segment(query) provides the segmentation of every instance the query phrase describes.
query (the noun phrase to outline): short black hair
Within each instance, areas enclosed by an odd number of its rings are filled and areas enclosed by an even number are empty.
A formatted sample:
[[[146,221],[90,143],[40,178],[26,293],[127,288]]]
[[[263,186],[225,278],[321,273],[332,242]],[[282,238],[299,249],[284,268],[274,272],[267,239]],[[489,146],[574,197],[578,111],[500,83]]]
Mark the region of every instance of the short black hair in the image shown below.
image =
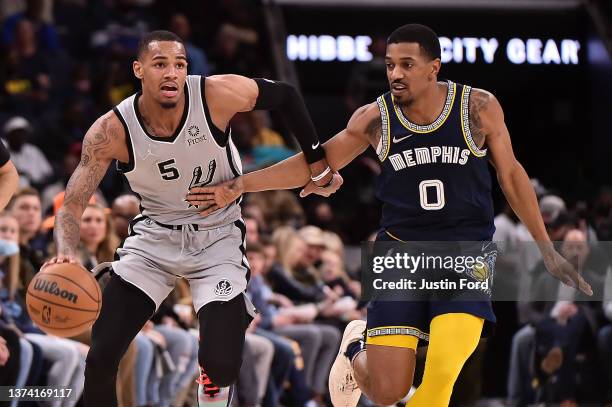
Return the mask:
[[[138,45],[137,58],[141,59],[140,58],[143,53],[148,50],[149,44],[154,41],[175,41],[181,43],[184,47],[184,42],[179,36],[172,32],[164,30],[157,30],[148,33],[143,36],[140,40]]]
[[[431,28],[421,24],[407,24],[398,28],[391,33],[387,40],[387,44],[401,43],[406,42],[414,42],[419,44],[422,53],[427,56],[432,60],[437,58],[441,58],[441,51],[438,36]]]

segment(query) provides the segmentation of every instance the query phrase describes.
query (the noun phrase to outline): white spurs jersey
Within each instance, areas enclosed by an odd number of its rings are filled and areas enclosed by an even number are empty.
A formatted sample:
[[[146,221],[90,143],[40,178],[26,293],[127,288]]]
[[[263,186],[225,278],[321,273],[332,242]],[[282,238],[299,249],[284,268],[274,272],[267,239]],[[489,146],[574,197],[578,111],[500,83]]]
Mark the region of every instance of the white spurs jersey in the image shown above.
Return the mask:
[[[118,168],[126,177],[133,191],[139,195],[141,200],[141,212],[158,222],[171,225],[190,224],[197,224],[204,228],[215,228],[235,221],[240,218],[240,209],[237,201],[204,217],[198,214],[205,208],[194,207],[184,200],[190,187],[221,183],[239,176],[242,172],[240,157],[231,139],[231,134],[225,135],[212,124],[205,99],[205,78],[198,76],[188,75],[185,87],[185,107],[183,117],[173,137],[156,137],[148,133],[145,127],[137,105],[140,92],[124,100],[113,109],[121,121],[125,129],[130,162],[126,165],[118,162]]]

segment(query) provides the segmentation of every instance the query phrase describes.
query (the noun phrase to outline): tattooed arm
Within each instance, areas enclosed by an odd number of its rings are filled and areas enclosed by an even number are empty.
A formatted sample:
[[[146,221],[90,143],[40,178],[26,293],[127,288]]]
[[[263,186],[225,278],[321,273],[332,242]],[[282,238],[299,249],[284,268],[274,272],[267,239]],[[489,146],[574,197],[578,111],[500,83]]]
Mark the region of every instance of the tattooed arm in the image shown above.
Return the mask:
[[[300,153],[274,165],[239,177],[227,183],[211,187],[193,188],[187,197],[188,202],[208,208],[201,214],[205,215],[224,206],[238,198],[242,193],[268,190],[293,189],[306,185],[301,195],[304,196],[310,193],[315,193],[325,196],[329,196],[329,189],[316,187],[310,180],[310,172],[303,154]],[[329,165],[336,172],[347,165],[360,154],[370,145],[376,146],[380,138],[381,126],[380,112],[375,102],[362,107],[353,114],[346,128],[334,136],[323,145]],[[342,181],[337,174],[335,180],[334,191],[339,187]]]
[[[57,249],[57,256],[46,263],[76,262],[76,252],[80,237],[80,222],[82,214],[90,198],[104,176],[111,161],[115,158],[123,158],[122,154],[117,156],[116,152],[120,151],[121,137],[124,131],[118,119],[113,112],[108,112],[94,123],[85,135],[83,142],[81,160],[71,177],[66,188],[64,201],[55,218],[54,237]]]
[[[470,97],[470,128],[475,142],[481,147],[485,143],[490,155],[490,162],[495,167],[499,183],[508,202],[516,214],[525,225],[539,246],[547,270],[554,276],[568,285],[576,287],[588,294],[592,294],[591,288],[568,262],[563,259],[555,250],[548,235],[540,213],[537,198],[526,171],[517,160],[514,154],[509,133],[504,121],[503,111],[498,101],[491,93],[478,89],[474,89]]]

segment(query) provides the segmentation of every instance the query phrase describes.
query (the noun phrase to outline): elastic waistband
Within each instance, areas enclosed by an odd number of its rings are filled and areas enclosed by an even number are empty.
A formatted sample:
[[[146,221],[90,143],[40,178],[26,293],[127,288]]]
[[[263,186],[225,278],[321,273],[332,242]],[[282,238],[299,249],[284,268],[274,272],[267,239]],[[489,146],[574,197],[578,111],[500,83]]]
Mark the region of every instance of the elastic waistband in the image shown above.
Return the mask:
[[[192,230],[198,231],[199,229],[199,225],[195,224],[177,225],[172,225],[164,224],[153,219],[145,215],[142,216],[146,219],[149,219],[158,225],[167,229],[174,230],[182,230],[185,226],[190,226],[194,229]]]

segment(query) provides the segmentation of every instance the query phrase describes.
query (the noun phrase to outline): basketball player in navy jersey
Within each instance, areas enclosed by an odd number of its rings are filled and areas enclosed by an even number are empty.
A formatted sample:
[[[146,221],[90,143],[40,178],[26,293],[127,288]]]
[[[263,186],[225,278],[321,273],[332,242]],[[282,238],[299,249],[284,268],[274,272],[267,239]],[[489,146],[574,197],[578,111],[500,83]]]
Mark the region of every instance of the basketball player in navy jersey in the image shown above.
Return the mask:
[[[378,241],[491,241],[494,231],[489,162],[495,167],[500,185],[509,203],[537,241],[549,272],[565,283],[592,295],[591,288],[571,266],[555,251],[548,237],[528,175],[515,157],[501,107],[496,98],[487,91],[437,79],[441,65],[439,38],[430,28],[418,24],[409,24],[396,29],[388,38],[386,57],[387,75],[391,90],[355,112],[344,130],[330,139],[324,146],[330,165],[336,170],[341,169],[370,146],[375,149],[382,167],[377,183],[377,196],[384,204]],[[495,322],[490,299],[479,301],[428,301],[422,302],[370,301],[367,321],[351,321],[345,330],[339,354],[331,370],[329,384],[332,401],[335,407],[354,407],[362,392],[378,405],[392,405],[405,396],[412,384],[418,339],[429,340],[429,345],[423,380],[408,405],[423,407],[447,406],[456,380],[464,363],[476,347],[485,326]],[[187,199],[195,204],[209,206],[202,215],[213,213],[244,192],[304,187],[302,197],[312,192],[326,196],[327,191],[308,183],[308,169],[302,155],[297,155],[271,167],[242,176],[220,186],[192,189]]]
[[[229,122],[237,112],[259,109],[276,109],[284,116],[306,155],[313,181],[326,191],[338,189],[342,182],[341,177],[330,170],[301,96],[290,84],[263,79],[251,79],[235,75],[221,75],[206,77],[187,75],[187,56],[183,41],[170,31],[155,31],[142,37],[133,67],[134,74],[141,82],[142,90],[126,99],[97,120],[85,134],[81,161],[68,183],[64,201],[56,216],[54,234],[58,255],[45,264],[68,262],[76,263],[80,218],[89,200],[113,159],[140,198],[141,212],[130,224],[129,235],[117,252],[119,259],[111,264],[113,274],[104,291],[100,314],[92,329],[92,342],[86,361],[84,399],[87,407],[112,407],[117,405],[116,380],[118,365],[131,341],[172,290],[177,279],[183,277],[188,280],[199,321],[200,335],[199,359],[201,371],[198,403],[221,407],[231,404],[232,384],[238,379],[245,332],[255,309],[244,294],[250,273],[244,247],[246,228],[242,220],[238,200],[205,219],[199,215],[202,209],[184,201],[184,194],[191,187],[230,180],[241,174],[240,159],[231,138]]]

